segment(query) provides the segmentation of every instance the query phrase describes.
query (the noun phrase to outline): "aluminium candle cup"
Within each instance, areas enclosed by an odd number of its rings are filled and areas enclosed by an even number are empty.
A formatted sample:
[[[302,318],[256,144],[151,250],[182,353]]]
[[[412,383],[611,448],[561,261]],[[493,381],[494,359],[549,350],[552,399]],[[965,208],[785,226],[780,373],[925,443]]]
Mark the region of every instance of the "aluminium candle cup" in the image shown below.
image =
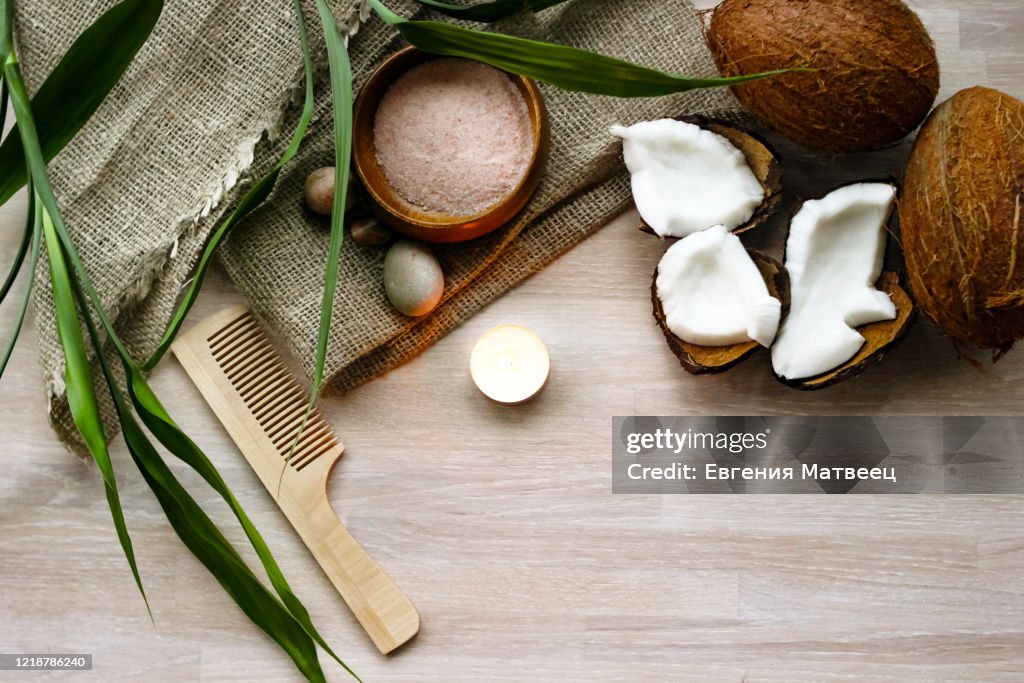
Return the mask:
[[[513,74],[506,74],[523,97],[531,126],[532,152],[527,172],[516,187],[498,203],[476,215],[454,216],[424,210],[411,204],[398,194],[390,184],[378,160],[374,139],[374,128],[378,107],[392,84],[410,69],[438,57],[408,46],[387,58],[369,78],[361,90],[355,103],[353,125],[353,157],[356,170],[380,220],[401,233],[427,242],[448,243],[467,241],[487,234],[507,224],[525,207],[540,183],[550,147],[550,131],[547,112],[542,95],[533,80]]]
[[[470,369],[473,381],[482,393],[496,402],[508,405],[516,405],[528,402],[540,394],[546,385],[550,374],[550,357],[544,342],[530,330],[517,325],[503,325],[490,330],[479,338],[471,354]]]

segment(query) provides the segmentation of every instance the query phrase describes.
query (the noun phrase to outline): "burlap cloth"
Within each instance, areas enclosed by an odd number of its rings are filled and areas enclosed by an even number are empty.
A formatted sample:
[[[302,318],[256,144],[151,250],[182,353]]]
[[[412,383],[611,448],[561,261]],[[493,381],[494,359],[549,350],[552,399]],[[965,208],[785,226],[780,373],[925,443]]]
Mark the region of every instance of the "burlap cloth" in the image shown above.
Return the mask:
[[[285,0],[168,0],[156,31],[122,81],[96,115],[50,166],[55,188],[76,241],[104,302],[133,353],[143,359],[155,348],[208,235],[254,173],[263,173],[279,157],[297,117],[296,98],[301,81],[301,55],[291,3]],[[606,132],[609,125],[695,112],[729,116],[739,108],[727,90],[696,91],[668,98],[623,100],[566,92],[542,84],[551,119],[552,146],[545,177],[535,198],[512,225],[472,243],[435,248],[446,272],[445,301],[432,315],[420,320],[407,319],[390,308],[382,287],[383,252],[345,243],[327,365],[328,390],[341,392],[375,377],[418,354],[462,320],[571,248],[628,206],[631,198],[618,142]],[[312,372],[328,243],[328,223],[304,210],[300,188],[310,170],[333,163],[333,135],[320,29],[311,2],[307,14],[315,44],[318,79],[316,116],[298,157],[285,169],[270,200],[239,227],[220,253],[228,274],[255,309],[292,348],[305,371]],[[708,77],[717,73],[702,40],[700,20],[688,0],[576,0],[538,14],[519,16],[495,27],[499,31],[578,46],[674,72]],[[17,30],[23,65],[30,88],[37,87],[75,37],[113,1],[23,0],[17,4]],[[63,395],[62,362],[46,268],[41,269],[35,302],[40,352],[55,429],[68,442],[76,440]],[[381,59],[403,45],[392,29],[372,16],[349,42],[357,88]],[[355,22],[357,0],[332,0],[331,6],[347,26]],[[395,0],[388,4],[407,17],[428,15],[412,0]]]

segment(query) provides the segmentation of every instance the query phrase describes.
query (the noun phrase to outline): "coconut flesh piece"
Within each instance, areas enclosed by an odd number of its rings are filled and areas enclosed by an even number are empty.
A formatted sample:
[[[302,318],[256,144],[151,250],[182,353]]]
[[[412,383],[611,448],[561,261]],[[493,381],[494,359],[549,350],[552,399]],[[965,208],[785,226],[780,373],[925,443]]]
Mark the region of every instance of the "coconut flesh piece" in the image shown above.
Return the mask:
[[[720,225],[684,238],[668,249],[660,262],[655,286],[669,330],[685,342],[702,346],[727,346],[753,340],[767,347],[771,346],[779,325],[782,304],[770,294],[761,273],[738,237]]]
[[[896,192],[892,185],[884,183],[860,183],[839,188],[821,199],[806,202],[792,219],[786,250],[786,268],[790,276],[791,307],[772,349],[773,369],[779,377],[789,380],[807,379],[827,373],[853,358],[866,341],[855,328],[867,324],[896,318],[897,310],[889,295],[874,288],[882,270],[886,241],[885,226],[894,207]]]
[[[721,224],[731,231],[745,224],[765,200],[765,190],[749,166],[743,153],[724,137],[690,123],[668,119],[635,124],[629,127],[615,126],[609,130],[612,134],[623,139],[624,160],[631,175],[633,197],[640,215],[654,232],[663,237],[682,237]]]

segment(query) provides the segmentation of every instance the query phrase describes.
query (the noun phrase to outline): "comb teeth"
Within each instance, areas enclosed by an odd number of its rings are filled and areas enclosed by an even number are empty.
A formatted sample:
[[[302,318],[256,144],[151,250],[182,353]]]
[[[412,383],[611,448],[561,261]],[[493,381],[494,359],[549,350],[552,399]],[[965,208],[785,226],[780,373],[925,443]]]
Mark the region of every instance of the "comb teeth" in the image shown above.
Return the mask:
[[[243,400],[247,408],[282,457],[287,457],[300,427],[307,408],[308,397],[281,359],[252,314],[247,311],[207,338],[213,358],[232,386]],[[301,437],[295,447],[289,465],[297,470],[301,470],[339,444],[335,436],[317,409],[311,412]]]

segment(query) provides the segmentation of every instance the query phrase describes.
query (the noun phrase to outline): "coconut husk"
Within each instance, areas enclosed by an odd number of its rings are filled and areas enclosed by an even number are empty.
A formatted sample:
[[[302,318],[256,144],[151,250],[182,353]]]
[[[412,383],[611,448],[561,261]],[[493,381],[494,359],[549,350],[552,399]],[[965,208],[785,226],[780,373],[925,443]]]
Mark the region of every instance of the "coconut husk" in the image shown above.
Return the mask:
[[[916,312],[914,302],[903,287],[898,273],[887,271],[882,274],[876,284],[876,288],[889,294],[896,306],[897,315],[894,320],[877,322],[860,327],[858,331],[866,340],[859,353],[846,363],[827,373],[813,378],[797,380],[786,380],[777,376],[779,380],[788,386],[802,390],[816,390],[823,389],[860,374],[876,363],[882,360],[887,353],[902,342],[912,325]]]
[[[754,341],[728,346],[712,347],[696,345],[683,341],[669,329],[662,305],[657,293],[656,283],[658,274],[656,270],[651,288],[654,318],[665,336],[669,347],[687,372],[696,375],[717,374],[730,369],[757,351],[762,346]],[[758,251],[748,250],[764,279],[770,294],[781,301],[783,305],[782,316],[786,314],[789,301],[789,282],[787,273],[779,262]]]
[[[901,0],[725,0],[714,11],[706,31],[706,41],[723,76],[734,76],[790,68],[810,69],[746,83],[732,88],[738,99],[758,118],[788,138],[813,148],[836,152],[878,149],[896,142],[914,130],[927,115],[939,91],[939,68],[934,45],[920,18]]]
[[[997,357],[1024,336],[1024,240],[1021,235],[1024,194],[1024,103],[990,88],[975,87],[960,92],[936,109],[921,130],[907,166],[904,195],[900,209],[909,284],[922,309],[949,336],[976,347],[996,350]]]
[[[722,136],[743,153],[749,166],[765,191],[765,199],[747,222],[731,232],[738,234],[748,231],[762,224],[777,211],[782,201],[782,188],[783,166],[781,158],[767,142],[754,132],[739,125],[719,119],[696,115],[677,117],[677,120],[695,125]],[[640,230],[649,234],[657,234],[641,219]]]

